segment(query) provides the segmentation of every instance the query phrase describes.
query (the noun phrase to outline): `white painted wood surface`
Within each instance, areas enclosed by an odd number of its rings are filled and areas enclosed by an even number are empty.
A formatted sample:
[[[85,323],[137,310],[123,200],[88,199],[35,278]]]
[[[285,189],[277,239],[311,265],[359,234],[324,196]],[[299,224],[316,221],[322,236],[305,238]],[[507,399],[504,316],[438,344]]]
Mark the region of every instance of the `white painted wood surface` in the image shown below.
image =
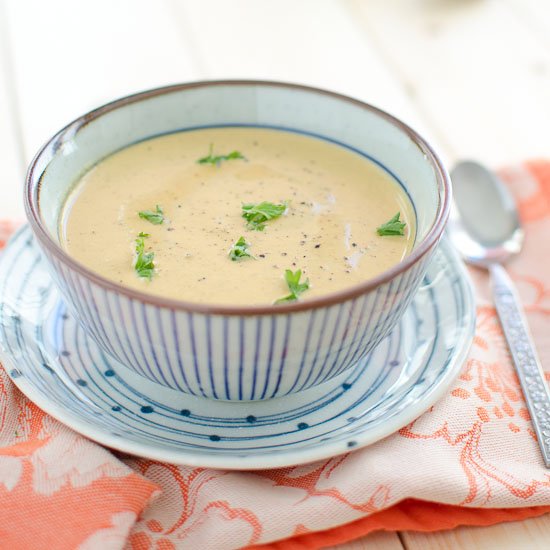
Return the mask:
[[[481,0],[367,0],[350,0],[347,4],[361,20],[367,34],[373,38],[381,54],[399,77],[453,160],[460,157],[478,157],[493,165],[522,160],[526,157],[547,155],[550,148],[550,48],[550,3],[536,0],[530,3],[530,15],[518,16],[524,11],[523,1]],[[540,32],[533,31],[536,23]]]
[[[8,39],[4,7],[0,2],[0,164],[2,168],[2,176],[0,180],[0,217],[9,217],[23,220],[21,183],[23,179],[25,164],[22,149],[22,136],[19,121],[19,108],[12,77],[13,60],[10,52],[11,45]]]
[[[399,116],[426,136],[448,164],[467,155],[494,165],[509,164],[527,158],[550,156],[550,2],[543,0],[99,0],[76,2],[72,0],[0,0],[0,158],[3,174],[0,183],[0,218],[22,218],[21,185],[26,164],[40,145],[66,122],[103,102],[128,93],[175,82],[229,77],[278,79],[316,85],[358,97]],[[550,548],[550,519],[539,519],[487,528],[462,528],[437,534],[377,533],[339,548],[355,549],[538,548]]]

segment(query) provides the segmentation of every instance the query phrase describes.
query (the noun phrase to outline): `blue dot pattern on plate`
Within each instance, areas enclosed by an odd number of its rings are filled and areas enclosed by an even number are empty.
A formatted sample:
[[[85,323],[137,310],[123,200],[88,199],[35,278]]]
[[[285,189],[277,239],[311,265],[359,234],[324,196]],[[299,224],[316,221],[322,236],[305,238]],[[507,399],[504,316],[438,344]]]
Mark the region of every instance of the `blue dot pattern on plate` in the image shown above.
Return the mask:
[[[45,286],[48,275],[35,246],[24,247],[30,231],[26,228],[19,232],[0,259],[0,294],[6,298],[0,305],[0,346],[7,350],[2,356],[8,372],[12,376],[23,391],[40,402],[47,412],[50,405],[63,410],[63,420],[91,438],[120,449],[170,462],[198,464],[222,468],[260,468],[308,462],[357,448],[381,438],[410,421],[410,413],[420,401],[426,409],[433,403],[434,388],[449,381],[471,336],[473,321],[471,294],[462,274],[462,269],[447,243],[436,255],[431,270],[432,285],[422,287],[397,327],[373,352],[344,374],[321,386],[295,395],[261,403],[230,403],[210,401],[165,388],[147,380],[103,354],[68,313],[52,285]],[[65,381],[85,381],[83,386],[77,382],[69,389]],[[10,317],[15,314],[26,320],[19,324]],[[47,288],[43,295],[36,294],[36,287]],[[17,366],[9,358],[17,356]],[[118,433],[116,443],[110,438]],[[379,368],[369,369],[375,363]]]

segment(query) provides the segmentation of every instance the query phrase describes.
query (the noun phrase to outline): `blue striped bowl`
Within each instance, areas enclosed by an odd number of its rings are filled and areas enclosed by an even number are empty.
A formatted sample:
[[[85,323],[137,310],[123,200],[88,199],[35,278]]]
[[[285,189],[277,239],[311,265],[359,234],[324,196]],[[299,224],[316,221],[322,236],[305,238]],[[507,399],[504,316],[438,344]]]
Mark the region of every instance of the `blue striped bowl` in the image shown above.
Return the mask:
[[[139,374],[162,385],[194,395],[223,400],[264,400],[301,391],[329,380],[355,365],[395,326],[417,290],[446,223],[450,201],[450,180],[434,152],[422,138],[397,119],[367,104],[326,91],[289,84],[248,81],[218,81],[171,86],[123,98],[82,116],[55,135],[38,153],[31,165],[26,179],[25,201],[30,225],[50,269],[53,278],[72,313],[103,350]],[[59,245],[58,224],[64,200],[77,178],[86,170],[106,156],[133,143],[165,133],[193,128],[232,125],[277,127],[323,137],[362,153],[391,174],[406,190],[416,211],[417,233],[413,251],[404,261],[373,279],[337,293],[286,305],[237,307],[200,304],[161,298],[115,284],[73,260]]]

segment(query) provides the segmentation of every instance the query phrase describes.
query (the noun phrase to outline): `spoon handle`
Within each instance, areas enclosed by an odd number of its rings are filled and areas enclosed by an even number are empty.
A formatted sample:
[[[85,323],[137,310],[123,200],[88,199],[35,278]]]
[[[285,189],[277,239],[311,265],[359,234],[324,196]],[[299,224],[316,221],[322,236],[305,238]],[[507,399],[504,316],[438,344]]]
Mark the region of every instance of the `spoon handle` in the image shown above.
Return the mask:
[[[538,440],[546,467],[550,468],[550,392],[546,383],[543,370],[535,348],[519,298],[513,282],[503,267],[498,264],[491,264],[490,269],[492,279],[493,295],[500,321],[510,349],[526,402]]]

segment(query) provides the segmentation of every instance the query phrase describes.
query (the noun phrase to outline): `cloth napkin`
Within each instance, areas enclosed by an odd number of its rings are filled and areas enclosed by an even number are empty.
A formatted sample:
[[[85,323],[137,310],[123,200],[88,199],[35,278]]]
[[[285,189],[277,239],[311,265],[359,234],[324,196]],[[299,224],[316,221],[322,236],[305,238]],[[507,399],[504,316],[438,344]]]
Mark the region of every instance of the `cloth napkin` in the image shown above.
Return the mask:
[[[485,525],[524,518],[550,512],[550,472],[544,468],[530,420],[489,293],[487,277],[482,271],[471,270],[477,293],[477,330],[469,358],[446,396],[415,421],[389,437],[362,450],[312,464],[261,472],[231,472],[171,465],[111,452],[64,427],[24,397],[0,368],[0,547],[23,549],[149,549],[166,550],[176,548],[226,549],[246,547],[289,549],[318,548],[357,538],[374,530],[439,530],[462,524]],[[543,364],[550,365],[550,267],[548,241],[550,234],[550,163],[538,161],[504,170],[502,174],[518,201],[527,236],[523,253],[508,265],[510,274],[517,283]],[[0,224],[0,241],[5,241],[11,229],[8,223]]]

